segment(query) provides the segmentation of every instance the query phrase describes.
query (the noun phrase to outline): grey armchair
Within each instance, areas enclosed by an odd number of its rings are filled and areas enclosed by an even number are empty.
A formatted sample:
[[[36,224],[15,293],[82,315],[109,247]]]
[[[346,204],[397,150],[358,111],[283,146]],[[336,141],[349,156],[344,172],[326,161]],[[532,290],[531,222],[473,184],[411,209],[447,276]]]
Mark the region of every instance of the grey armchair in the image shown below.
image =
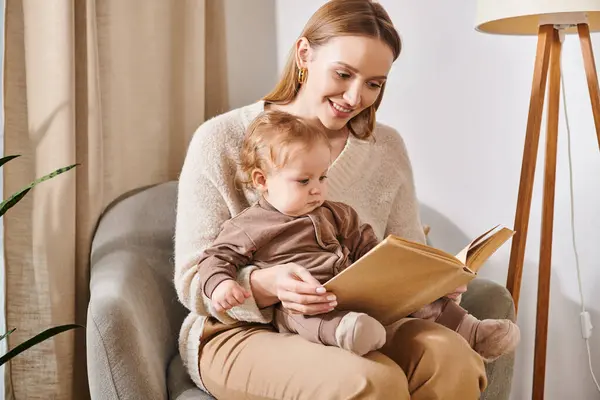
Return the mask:
[[[98,222],[91,249],[91,298],[88,308],[87,331],[87,363],[91,397],[95,400],[134,399],[163,400],[208,400],[213,399],[197,388],[187,375],[177,351],[178,332],[186,312],[177,299],[173,284],[173,243],[177,182],[169,182],[135,190],[114,201],[105,211]],[[489,281],[477,278],[470,286],[462,304],[477,317],[514,318],[513,303],[505,288]],[[487,366],[489,385],[482,398],[488,400],[503,400],[509,398],[514,359],[506,356]]]

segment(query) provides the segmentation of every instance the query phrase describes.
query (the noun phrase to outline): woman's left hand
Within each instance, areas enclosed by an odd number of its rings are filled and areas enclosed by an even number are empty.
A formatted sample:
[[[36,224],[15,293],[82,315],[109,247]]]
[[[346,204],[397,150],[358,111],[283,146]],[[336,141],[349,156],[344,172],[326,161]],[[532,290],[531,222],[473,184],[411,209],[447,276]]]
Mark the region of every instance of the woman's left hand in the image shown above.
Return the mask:
[[[455,291],[445,296],[459,304],[462,297],[462,294],[466,292],[467,290],[467,285],[463,285],[455,289]]]

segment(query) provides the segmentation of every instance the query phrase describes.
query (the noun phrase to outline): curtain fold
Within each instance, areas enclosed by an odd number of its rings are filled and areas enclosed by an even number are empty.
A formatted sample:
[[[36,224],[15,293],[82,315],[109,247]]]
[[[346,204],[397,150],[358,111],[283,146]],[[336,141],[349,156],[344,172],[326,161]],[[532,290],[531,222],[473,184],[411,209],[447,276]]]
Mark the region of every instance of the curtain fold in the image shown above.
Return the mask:
[[[7,328],[17,328],[8,341],[10,349],[48,327],[68,323],[85,324],[89,290],[89,248],[94,227],[101,212],[117,196],[135,187],[177,179],[191,135],[205,118],[205,0],[6,0],[5,17],[4,106],[4,153],[23,155],[3,167],[5,197],[39,177],[59,167],[78,162],[78,167],[37,187],[4,216]],[[85,357],[85,330],[64,333],[30,349],[13,360],[5,375],[7,399],[88,399]]]

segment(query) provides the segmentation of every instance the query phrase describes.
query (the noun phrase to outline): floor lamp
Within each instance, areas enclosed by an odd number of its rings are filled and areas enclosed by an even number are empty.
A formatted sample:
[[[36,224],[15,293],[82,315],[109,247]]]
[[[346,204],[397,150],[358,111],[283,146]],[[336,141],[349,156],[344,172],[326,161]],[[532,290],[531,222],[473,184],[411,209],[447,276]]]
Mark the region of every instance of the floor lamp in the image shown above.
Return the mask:
[[[525,139],[517,204],[514,225],[515,235],[513,239],[506,287],[511,293],[518,311],[523,264],[532,196],[533,183],[547,82],[548,80],[548,101],[544,185],[539,263],[536,328],[533,380],[533,399],[543,399],[544,395],[551,266],[552,235],[553,229],[557,143],[561,78],[560,67],[561,35],[573,33],[579,36],[598,142],[600,147],[600,99],[598,81],[589,31],[600,31],[600,0],[477,0],[476,29],[483,33],[513,35],[537,35],[538,39]]]

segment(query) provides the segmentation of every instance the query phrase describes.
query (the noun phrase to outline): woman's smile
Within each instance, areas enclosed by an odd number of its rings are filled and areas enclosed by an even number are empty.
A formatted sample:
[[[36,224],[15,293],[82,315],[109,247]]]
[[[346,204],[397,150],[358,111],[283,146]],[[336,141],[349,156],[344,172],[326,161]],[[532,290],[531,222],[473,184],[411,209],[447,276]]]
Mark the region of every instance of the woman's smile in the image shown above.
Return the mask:
[[[335,102],[330,99],[328,99],[329,104],[334,116],[338,118],[342,118],[347,119],[351,117],[354,110],[350,108],[344,107],[341,105]]]

